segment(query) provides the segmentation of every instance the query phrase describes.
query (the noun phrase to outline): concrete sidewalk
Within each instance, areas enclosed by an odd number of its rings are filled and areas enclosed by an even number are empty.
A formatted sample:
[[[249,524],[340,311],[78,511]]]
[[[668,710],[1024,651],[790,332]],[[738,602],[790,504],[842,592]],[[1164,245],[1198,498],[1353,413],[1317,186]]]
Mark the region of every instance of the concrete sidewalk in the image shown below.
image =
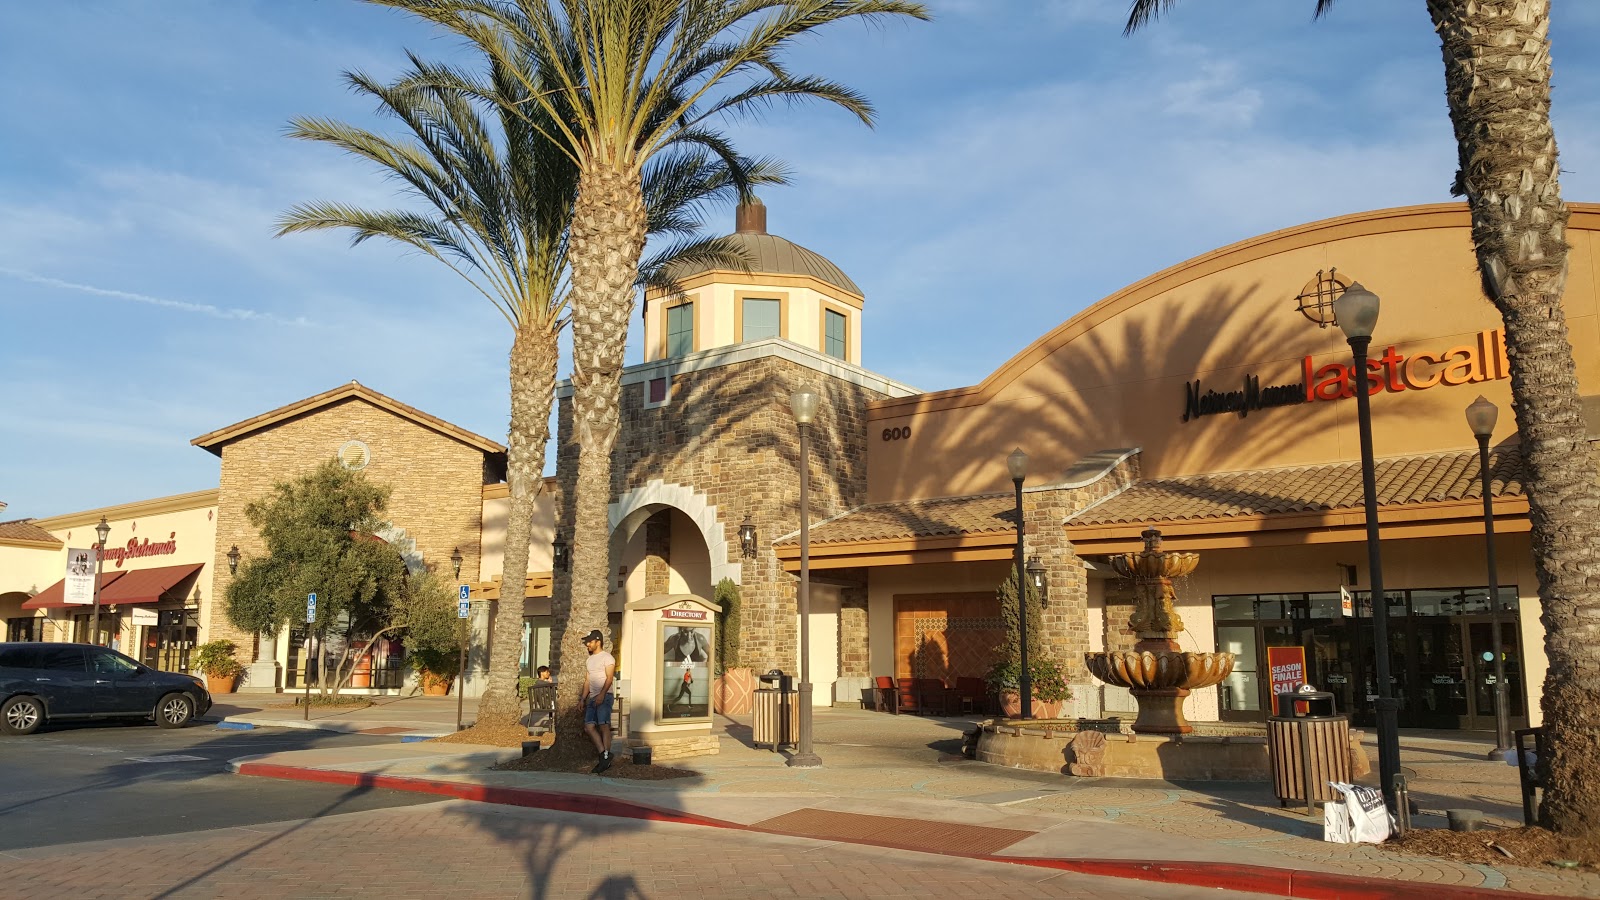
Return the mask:
[[[960,757],[961,735],[972,722],[829,709],[816,714],[816,746],[826,765],[814,770],[788,769],[783,756],[750,747],[748,722],[721,720],[721,754],[672,763],[695,772],[695,778],[648,782],[569,774],[492,771],[489,767],[515,752],[426,743],[275,754],[234,761],[235,770],[245,774],[407,789],[463,799],[823,838],[953,855],[1296,896],[1437,896],[1442,886],[1453,896],[1504,890],[1540,895],[1600,897],[1600,876],[1563,870],[1469,864],[1404,855],[1369,845],[1338,845],[1321,842],[1321,820],[1279,808],[1267,784],[1175,784],[1065,777],[997,768]],[[1486,743],[1457,733],[1407,733],[1402,754],[1416,802],[1427,812],[1416,825],[1441,828],[1444,808],[1477,807],[1499,824],[1521,824],[1515,769],[1485,760]],[[404,708],[350,713],[347,724],[362,725],[409,711]]]
[[[304,708],[294,705],[299,694],[236,693],[213,695],[213,706],[201,721],[260,727],[279,727],[323,730],[344,733],[388,734],[424,738],[451,734],[457,730],[457,698],[420,696],[396,697],[374,697],[370,706],[344,709],[311,706],[308,717]],[[469,697],[464,705],[463,714],[468,725],[475,720],[477,700]]]

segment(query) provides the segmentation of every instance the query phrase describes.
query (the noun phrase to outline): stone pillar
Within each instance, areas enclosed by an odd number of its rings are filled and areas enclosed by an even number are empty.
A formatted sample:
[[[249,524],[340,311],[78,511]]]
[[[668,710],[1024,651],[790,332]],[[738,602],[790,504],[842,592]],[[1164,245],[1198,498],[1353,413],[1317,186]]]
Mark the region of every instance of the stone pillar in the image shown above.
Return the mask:
[[[862,570],[844,570],[839,573],[845,577],[860,577],[863,583],[859,585],[841,589],[838,625],[838,656],[840,677],[870,677],[868,593],[865,583],[866,573]]]
[[[662,510],[652,515],[645,523],[645,596],[670,593],[671,510]]]

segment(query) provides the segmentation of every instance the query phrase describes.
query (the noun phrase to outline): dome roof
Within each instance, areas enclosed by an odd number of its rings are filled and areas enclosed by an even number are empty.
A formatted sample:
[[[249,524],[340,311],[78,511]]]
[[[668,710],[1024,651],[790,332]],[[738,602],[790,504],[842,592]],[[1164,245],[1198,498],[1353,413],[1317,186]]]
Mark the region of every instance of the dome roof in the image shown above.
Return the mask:
[[[748,258],[749,271],[753,273],[810,276],[859,296],[863,292],[838,266],[819,254],[784,238],[766,232],[766,208],[758,199],[750,203],[740,203],[736,215],[737,230],[726,238],[741,248]],[[697,263],[673,272],[678,279],[684,279],[714,267]]]

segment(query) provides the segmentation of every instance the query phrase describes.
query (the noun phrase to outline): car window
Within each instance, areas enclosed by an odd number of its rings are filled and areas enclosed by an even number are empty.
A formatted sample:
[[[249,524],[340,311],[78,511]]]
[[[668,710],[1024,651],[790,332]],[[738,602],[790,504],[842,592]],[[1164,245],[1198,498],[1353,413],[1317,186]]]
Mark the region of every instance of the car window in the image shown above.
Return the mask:
[[[12,646],[0,648],[0,667],[21,668],[35,668],[37,661],[36,648],[28,646]]]
[[[104,650],[95,650],[90,652],[90,660],[93,671],[97,674],[115,677],[126,677],[138,671],[138,665],[120,654]]]
[[[55,671],[85,673],[84,650],[80,647],[43,645],[39,650],[41,658],[36,668]]]
[[[119,653],[112,651],[98,649],[90,651],[90,668],[97,674],[117,676],[126,676],[138,671],[139,667],[136,663]]]

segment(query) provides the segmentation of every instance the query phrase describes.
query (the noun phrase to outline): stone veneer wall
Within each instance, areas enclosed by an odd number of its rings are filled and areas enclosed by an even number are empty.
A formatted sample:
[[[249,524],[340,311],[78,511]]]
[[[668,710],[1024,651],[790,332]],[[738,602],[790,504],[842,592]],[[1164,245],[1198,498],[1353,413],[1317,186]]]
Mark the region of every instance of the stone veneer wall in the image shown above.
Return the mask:
[[[1046,486],[1023,490],[1026,556],[1038,555],[1047,570],[1048,594],[1042,617],[1042,633],[1045,647],[1054,655],[1069,683],[1088,684],[1089,678],[1082,664],[1083,654],[1090,650],[1089,630],[1091,626],[1088,593],[1087,569],[1067,539],[1062,526],[1069,517],[1136,482],[1138,478],[1138,456],[1134,454],[1122,460],[1103,476],[1084,486],[1068,488]]]
[[[857,677],[870,677],[870,639],[868,621],[868,605],[867,572],[863,569],[841,569],[828,572],[831,578],[856,582],[856,586],[841,588],[840,593],[840,608],[838,622],[838,674],[840,678]]]
[[[770,356],[673,376],[669,403],[646,409],[644,384],[623,385],[622,431],[613,455],[612,502],[626,489],[656,480],[700,491],[718,511],[731,562],[742,563],[741,637],[745,664],[759,671],[776,667],[797,670],[796,578],[783,573],[770,542],[799,528],[798,435],[789,402],[791,392],[805,385],[823,396],[811,434],[811,515],[813,523],[866,502],[867,404],[886,395],[778,357]],[[575,492],[577,447],[573,440],[570,398],[562,398],[558,418],[558,477],[566,499]],[[747,513],[758,528],[759,551],[754,559],[739,560],[737,529]],[[570,575],[557,572],[553,584],[558,631],[570,597]],[[570,500],[558,512],[558,532],[570,531],[573,518]],[[866,673],[865,661],[851,662]]]
[[[462,581],[479,581],[482,490],[490,475],[490,461],[483,451],[356,398],[351,398],[272,425],[223,446],[215,547],[213,601],[205,615],[205,640],[231,639],[241,648],[240,659],[247,663],[257,659],[256,636],[236,629],[224,616],[222,599],[230,581],[226,553],[235,544],[246,558],[264,553],[264,544],[243,513],[247,504],[267,496],[274,484],[294,478],[333,457],[347,440],[360,440],[368,445],[371,461],[364,471],[368,478],[393,488],[387,517],[413,541],[425,561],[449,574],[452,549],[459,548],[464,559],[461,572]]]
[[[672,525],[669,511],[663,510],[651,516],[645,524],[645,589],[645,596],[670,593],[670,549],[672,534]]]

